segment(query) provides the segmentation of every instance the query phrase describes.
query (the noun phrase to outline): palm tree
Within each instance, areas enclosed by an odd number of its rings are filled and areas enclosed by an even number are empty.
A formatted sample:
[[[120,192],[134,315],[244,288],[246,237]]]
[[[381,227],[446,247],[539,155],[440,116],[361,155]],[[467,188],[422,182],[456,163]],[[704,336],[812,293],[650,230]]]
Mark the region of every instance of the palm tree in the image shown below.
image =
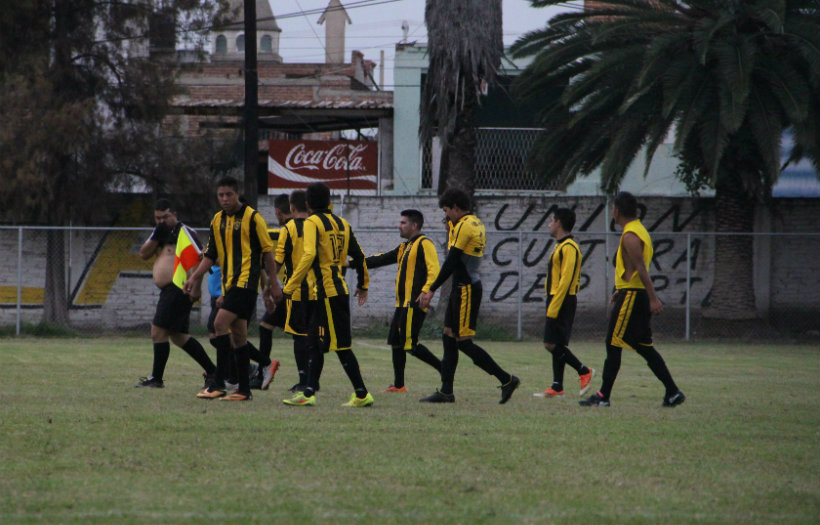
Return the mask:
[[[479,103],[482,87],[493,83],[503,52],[501,0],[427,0],[425,14],[428,36],[429,67],[423,89],[420,111],[420,139],[424,145],[437,135],[443,148],[438,193],[442,193],[448,186],[460,187],[472,195],[474,188],[474,176],[476,140],[474,124],[476,107]]]
[[[645,150],[647,170],[656,149],[674,132],[674,150],[681,162],[677,174],[693,191],[705,186],[715,189],[716,232],[752,232],[755,206],[771,197],[771,187],[781,171],[781,136],[791,128],[797,144],[790,156],[807,155],[817,164],[820,145],[818,130],[820,119],[820,18],[817,0],[609,0],[588,5],[586,9],[557,15],[543,29],[526,34],[513,45],[512,52],[515,57],[535,56],[520,78],[519,92],[525,99],[537,99],[548,87],[565,86],[560,103],[543,109],[539,117],[546,129],[533,147],[532,163],[543,175],[567,183],[600,167],[602,190],[615,192],[636,154]],[[704,314],[730,320],[756,317],[752,271],[752,236],[721,236],[716,244],[716,266],[710,306]],[[530,0],[534,8],[557,4],[560,0]]]

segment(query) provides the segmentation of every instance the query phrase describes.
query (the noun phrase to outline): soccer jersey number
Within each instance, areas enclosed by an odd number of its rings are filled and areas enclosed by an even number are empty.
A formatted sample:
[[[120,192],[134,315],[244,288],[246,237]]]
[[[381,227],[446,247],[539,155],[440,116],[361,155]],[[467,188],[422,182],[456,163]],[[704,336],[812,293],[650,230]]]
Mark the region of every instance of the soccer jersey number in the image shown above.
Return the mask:
[[[330,233],[329,236],[331,243],[333,262],[338,265],[342,263],[343,252],[344,248],[344,235],[340,233]]]

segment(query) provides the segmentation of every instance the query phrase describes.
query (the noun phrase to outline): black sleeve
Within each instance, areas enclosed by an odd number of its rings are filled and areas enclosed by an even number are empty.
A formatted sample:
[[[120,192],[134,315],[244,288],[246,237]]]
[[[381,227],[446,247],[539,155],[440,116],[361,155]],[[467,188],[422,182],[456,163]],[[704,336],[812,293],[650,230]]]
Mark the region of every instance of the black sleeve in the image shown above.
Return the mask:
[[[218,261],[217,247],[216,246],[215,237],[212,223],[209,232],[209,237],[208,244],[204,253],[204,257],[206,257],[215,262]]]
[[[348,250],[348,255],[352,261],[352,267],[356,270],[357,276],[357,288],[363,290],[367,290],[367,281],[369,281],[369,277],[366,277],[367,269],[364,253],[357,241],[351,229]]]
[[[398,246],[391,251],[366,257],[365,261],[368,268],[376,268],[392,264],[396,264],[398,260],[398,253],[400,246]]]
[[[440,269],[438,276],[432,284],[430,288],[431,292],[437,290],[452,274],[463,252],[460,248],[452,247],[449,251],[447,256]]]

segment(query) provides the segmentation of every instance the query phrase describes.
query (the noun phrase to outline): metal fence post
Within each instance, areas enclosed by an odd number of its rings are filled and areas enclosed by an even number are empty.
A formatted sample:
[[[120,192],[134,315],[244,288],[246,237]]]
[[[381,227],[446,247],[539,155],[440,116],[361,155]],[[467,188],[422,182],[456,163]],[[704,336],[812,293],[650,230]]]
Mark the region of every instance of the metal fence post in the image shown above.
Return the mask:
[[[686,262],[687,266],[686,271],[686,294],[685,317],[685,340],[690,342],[690,326],[691,304],[691,237],[691,233],[687,233],[686,239],[687,239],[687,252]]]
[[[523,339],[522,328],[523,288],[522,276],[523,270],[523,254],[522,250],[523,238],[523,233],[520,229],[518,232],[518,291],[517,318],[517,340],[521,341]]]
[[[18,230],[18,247],[17,276],[18,280],[17,293],[17,306],[16,329],[16,334],[18,337],[21,333],[22,293],[22,263],[23,229],[21,226]]]

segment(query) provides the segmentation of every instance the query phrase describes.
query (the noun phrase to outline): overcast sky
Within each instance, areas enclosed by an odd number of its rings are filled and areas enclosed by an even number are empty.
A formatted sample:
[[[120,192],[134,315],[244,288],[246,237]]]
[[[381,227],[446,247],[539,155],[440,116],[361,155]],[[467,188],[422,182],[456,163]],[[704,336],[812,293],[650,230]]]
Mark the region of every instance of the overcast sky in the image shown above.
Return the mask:
[[[348,61],[352,50],[360,50],[367,59],[380,63],[380,51],[385,51],[385,77],[386,89],[391,89],[395,44],[403,39],[402,22],[406,20],[409,26],[408,41],[426,42],[426,28],[424,22],[425,0],[342,0],[353,24],[347,26],[345,55]],[[329,0],[269,0],[281,31],[279,53],[285,62],[324,62],[325,26],[316,23]],[[518,37],[530,30],[543,27],[548,19],[565,8],[533,9],[527,0],[503,0],[503,27],[505,45],[512,44]],[[580,7],[582,2],[572,2]],[[380,76],[376,70],[376,80]]]

